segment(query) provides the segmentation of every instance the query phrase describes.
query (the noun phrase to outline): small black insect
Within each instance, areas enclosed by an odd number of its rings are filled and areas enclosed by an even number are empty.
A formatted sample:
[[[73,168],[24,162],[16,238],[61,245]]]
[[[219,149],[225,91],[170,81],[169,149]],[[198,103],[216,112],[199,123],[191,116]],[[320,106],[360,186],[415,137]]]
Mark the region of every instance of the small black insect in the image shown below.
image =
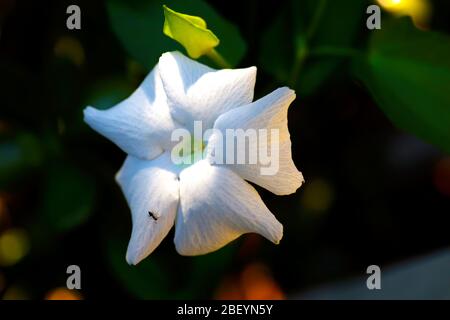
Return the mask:
[[[156,222],[158,219],[158,218],[155,214],[150,211],[148,211],[149,216],[152,217]]]

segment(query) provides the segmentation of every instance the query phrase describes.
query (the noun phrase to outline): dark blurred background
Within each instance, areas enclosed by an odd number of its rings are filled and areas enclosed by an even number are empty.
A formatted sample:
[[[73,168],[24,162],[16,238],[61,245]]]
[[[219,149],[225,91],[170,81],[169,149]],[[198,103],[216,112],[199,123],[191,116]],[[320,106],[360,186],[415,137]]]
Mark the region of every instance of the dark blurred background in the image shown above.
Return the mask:
[[[241,37],[236,45],[223,43],[236,67],[257,65],[258,71],[255,98],[259,98],[279,86],[290,85],[297,90],[297,98],[288,111],[294,161],[307,181],[294,195],[279,197],[258,187],[263,200],[284,226],[284,238],[278,247],[255,234],[245,235],[217,252],[201,257],[182,257],[176,253],[173,243],[173,230],[152,255],[136,267],[126,265],[125,252],[131,229],[130,211],[113,177],[126,157],[122,151],[92,130],[82,121],[82,110],[87,104],[106,109],[126,97],[136,88],[162,52],[182,48],[162,34],[163,14],[160,1],[54,1],[0,0],[0,297],[8,299],[81,298],[88,299],[111,298],[285,298],[294,297],[315,287],[364,275],[368,265],[376,264],[383,268],[411,258],[449,247],[450,181],[450,157],[440,148],[399,128],[386,116],[362,81],[352,75],[352,62],[345,57],[308,57],[292,78],[296,48],[303,38],[299,35],[317,14],[317,1],[214,1],[179,4],[175,1],[164,1],[173,9],[202,17],[207,21],[226,20]],[[329,1],[318,20],[314,39],[364,51],[373,31],[367,30],[365,9],[372,1]],[[428,1],[432,11],[426,19],[418,22],[416,27],[450,33],[450,1]],[[65,290],[67,265],[79,265],[82,271],[82,289],[76,292]],[[66,9],[72,3],[81,7],[81,30],[68,30]],[[216,23],[208,26],[226,39],[227,26]],[[383,19],[398,19],[387,10],[383,10]]]

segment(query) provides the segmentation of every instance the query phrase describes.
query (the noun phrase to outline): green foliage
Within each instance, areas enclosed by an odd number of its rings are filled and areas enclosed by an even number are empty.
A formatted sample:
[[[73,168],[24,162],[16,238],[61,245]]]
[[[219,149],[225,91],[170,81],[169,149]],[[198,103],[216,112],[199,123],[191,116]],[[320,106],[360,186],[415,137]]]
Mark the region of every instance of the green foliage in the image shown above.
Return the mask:
[[[357,63],[356,72],[371,92],[384,112],[397,126],[422,138],[440,147],[450,153],[450,37],[434,32],[426,32],[415,29],[408,17],[384,23],[382,29],[374,33],[370,40],[369,51],[366,59]]]
[[[286,81],[289,79],[292,62],[294,58],[294,52],[289,26],[285,23],[287,16],[287,12],[284,11],[278,15],[262,35],[261,44],[260,61],[261,68],[268,72],[278,80],[281,81]]]
[[[281,82],[288,83],[293,86],[300,95],[310,95],[317,91],[320,87],[343,62],[343,57],[334,55],[327,55],[317,54],[317,50],[326,47],[347,47],[352,45],[363,21],[365,0],[346,0],[342,1],[318,0],[310,0],[306,1],[292,1],[291,7],[287,6],[274,20],[262,36],[262,44],[260,56],[260,62],[262,67],[277,78]]]
[[[351,1],[346,5],[336,1],[319,0],[321,1],[292,1],[292,10],[285,10],[276,18],[263,35],[260,59],[262,67],[282,83],[290,83],[300,95],[307,96],[313,93],[349,58],[354,58],[356,74],[370,90],[380,107],[397,126],[434,144],[449,152],[450,148],[450,96],[447,91],[450,84],[450,38],[446,35],[418,30],[406,19],[383,20],[381,31],[370,32],[369,46],[366,52],[359,51],[353,45],[357,33],[363,23],[362,14],[366,0]],[[291,24],[284,23],[292,13],[297,13]]]
[[[217,36],[220,40],[220,46],[218,50],[223,57],[233,66],[237,65],[243,56],[246,50],[246,45],[236,27],[224,19],[211,8],[208,4],[201,0],[193,0],[189,1],[175,0],[162,1],[140,0],[128,2],[117,0],[112,0],[107,3],[110,19],[113,30],[129,54],[149,69],[153,67],[157,62],[160,55],[167,51],[178,50],[182,50],[180,45],[167,37],[162,32],[164,21],[164,17],[162,7],[164,4],[177,11],[203,17],[207,22],[209,27]]]
[[[53,165],[49,170],[46,177],[43,190],[43,198],[42,213],[46,221],[56,232],[64,232],[78,226],[87,220],[92,212],[93,208],[95,192],[95,185],[93,180],[79,169],[68,164],[63,164]]]
[[[297,31],[297,37],[309,39],[308,47],[309,57],[309,61],[299,72],[299,79],[296,88],[302,95],[309,95],[316,92],[327,79],[346,61],[340,56],[322,55],[316,54],[315,50],[328,47],[353,47],[358,33],[364,25],[364,16],[366,0],[343,0],[339,1],[325,0],[308,0],[309,8],[314,8],[310,15],[306,10],[300,10],[299,12],[303,13],[301,20],[307,22],[307,27],[300,25]],[[322,1],[323,10],[318,7]],[[296,51],[303,49],[297,45]],[[317,22],[312,20],[316,18]]]

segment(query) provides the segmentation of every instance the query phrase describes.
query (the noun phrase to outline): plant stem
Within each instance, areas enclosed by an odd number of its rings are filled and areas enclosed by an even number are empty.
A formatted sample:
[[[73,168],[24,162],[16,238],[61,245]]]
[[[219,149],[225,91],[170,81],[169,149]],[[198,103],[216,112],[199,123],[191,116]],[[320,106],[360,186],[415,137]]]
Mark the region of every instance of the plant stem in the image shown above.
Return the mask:
[[[214,49],[213,49],[206,54],[217,66],[218,66],[226,69],[231,68],[231,64],[218,52]]]
[[[289,84],[294,88],[302,68],[305,59],[307,58],[308,54],[308,50],[307,46],[305,42],[303,42],[297,46],[296,54],[295,58],[294,63],[289,81]]]
[[[308,50],[308,41],[313,37],[316,32],[321,20],[327,4],[327,0],[318,0],[317,6],[313,16],[306,31],[306,38],[300,39],[296,46],[296,52],[294,64],[289,81],[291,86],[295,87],[297,81],[305,60],[306,60],[309,53]]]
[[[306,36],[308,40],[312,38],[317,30],[321,20],[326,7],[327,1],[328,0],[318,0],[318,3],[315,11],[311,21],[308,27],[306,32]]]

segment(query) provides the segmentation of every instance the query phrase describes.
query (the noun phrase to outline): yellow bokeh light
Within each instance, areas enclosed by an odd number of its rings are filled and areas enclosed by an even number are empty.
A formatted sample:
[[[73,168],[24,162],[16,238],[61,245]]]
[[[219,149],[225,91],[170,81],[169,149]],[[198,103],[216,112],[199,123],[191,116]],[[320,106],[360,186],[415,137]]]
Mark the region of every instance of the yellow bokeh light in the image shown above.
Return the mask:
[[[390,8],[395,6],[401,4],[402,0],[378,0],[379,4],[381,5],[385,8]]]
[[[29,247],[29,243],[28,238],[24,230],[18,229],[8,229],[0,235],[0,266],[10,266],[15,264],[19,261],[28,253]]]
[[[83,48],[80,42],[75,38],[68,36],[61,36],[56,42],[54,48],[54,55],[61,58],[65,58],[74,63],[75,65],[80,66],[84,63],[85,59],[85,53]]]
[[[272,277],[270,272],[268,268],[264,265],[260,263],[254,263],[247,266],[243,271],[241,275],[241,284],[244,294],[245,299],[250,300],[276,300],[285,299],[285,295],[279,286]]]
[[[410,16],[417,27],[423,29],[427,28],[431,15],[431,5],[429,0],[377,0],[381,7],[387,11],[395,15],[400,16]]]
[[[53,289],[48,292],[45,297],[45,300],[82,300],[83,298],[81,294],[78,291],[74,290],[70,290],[66,288],[62,287],[58,287],[58,288]]]

